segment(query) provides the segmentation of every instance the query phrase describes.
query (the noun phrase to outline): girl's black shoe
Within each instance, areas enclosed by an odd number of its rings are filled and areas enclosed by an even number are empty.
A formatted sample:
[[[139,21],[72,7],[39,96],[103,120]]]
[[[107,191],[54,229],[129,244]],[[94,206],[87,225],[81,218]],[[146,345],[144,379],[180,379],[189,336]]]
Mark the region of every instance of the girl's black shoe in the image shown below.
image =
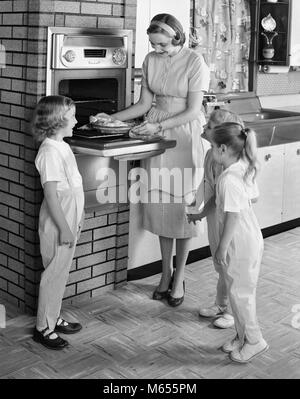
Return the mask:
[[[169,305],[173,307],[176,307],[182,304],[184,300],[184,295],[183,296],[179,298],[176,298],[172,297],[169,293],[167,301]],[[185,283],[183,280],[183,287],[184,293],[185,295]]]
[[[49,349],[60,350],[64,348],[69,344],[68,342],[57,335],[57,337],[53,339],[50,338],[51,335],[54,334],[54,331],[49,332],[49,333],[44,335],[44,333],[47,329],[47,328],[40,332],[35,327],[33,335],[33,340],[40,343]]]

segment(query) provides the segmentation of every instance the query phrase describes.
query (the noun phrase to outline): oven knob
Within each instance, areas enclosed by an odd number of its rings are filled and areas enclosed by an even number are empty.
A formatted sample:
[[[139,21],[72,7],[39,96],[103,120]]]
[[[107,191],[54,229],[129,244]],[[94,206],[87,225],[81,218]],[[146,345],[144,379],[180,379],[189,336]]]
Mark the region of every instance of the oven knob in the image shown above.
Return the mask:
[[[122,48],[118,48],[113,51],[112,58],[113,62],[117,65],[121,65],[125,63],[126,59],[126,53]]]
[[[69,50],[62,56],[67,60],[65,61],[72,62],[75,60],[76,56],[75,52],[73,50]]]

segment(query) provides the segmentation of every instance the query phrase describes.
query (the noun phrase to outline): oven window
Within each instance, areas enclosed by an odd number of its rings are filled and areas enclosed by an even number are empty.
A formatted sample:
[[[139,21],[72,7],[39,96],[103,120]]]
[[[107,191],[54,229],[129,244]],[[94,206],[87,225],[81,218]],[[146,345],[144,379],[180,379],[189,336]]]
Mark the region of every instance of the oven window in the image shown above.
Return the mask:
[[[63,80],[59,82],[59,95],[70,97],[76,104],[76,117],[78,121],[78,127],[89,122],[89,116],[102,112],[110,114],[118,111],[118,80],[113,78],[102,78],[100,79],[77,79]]]

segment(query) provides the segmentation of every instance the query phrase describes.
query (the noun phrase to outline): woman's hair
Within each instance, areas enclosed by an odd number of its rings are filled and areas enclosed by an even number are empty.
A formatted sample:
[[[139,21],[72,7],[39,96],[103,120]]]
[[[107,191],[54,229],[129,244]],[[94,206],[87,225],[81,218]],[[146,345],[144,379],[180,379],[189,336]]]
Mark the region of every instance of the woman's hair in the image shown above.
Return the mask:
[[[47,137],[55,135],[58,130],[67,126],[67,121],[65,117],[66,112],[75,106],[73,100],[67,97],[55,95],[48,96],[42,97],[35,108],[31,123],[31,130],[32,134],[36,141],[41,142]]]
[[[249,165],[247,169],[246,173],[244,177],[246,179],[253,174],[253,180],[255,179],[257,172],[259,168],[259,164],[257,158],[257,145],[256,134],[253,129],[248,128],[244,128],[244,126],[239,123],[233,122],[225,122],[220,125],[215,127],[212,133],[212,139],[219,147],[223,144],[232,150],[233,154],[237,155],[239,159],[243,158],[247,161]]]
[[[219,125],[226,122],[230,122],[237,123],[244,127],[244,124],[240,116],[232,112],[225,109],[217,109],[213,111],[212,111],[209,118],[211,122],[213,122],[215,125]]]
[[[172,37],[172,42],[171,43],[175,46],[182,45],[184,44],[186,39],[185,34],[183,31],[183,28],[180,22],[173,16],[169,14],[164,13],[162,14],[158,14],[153,17],[151,21],[150,25],[147,30],[147,34],[154,33],[162,33]],[[168,31],[163,29],[159,24],[155,24],[156,20],[159,23],[163,23],[167,25],[172,28],[175,32],[175,36],[173,36],[173,38]]]

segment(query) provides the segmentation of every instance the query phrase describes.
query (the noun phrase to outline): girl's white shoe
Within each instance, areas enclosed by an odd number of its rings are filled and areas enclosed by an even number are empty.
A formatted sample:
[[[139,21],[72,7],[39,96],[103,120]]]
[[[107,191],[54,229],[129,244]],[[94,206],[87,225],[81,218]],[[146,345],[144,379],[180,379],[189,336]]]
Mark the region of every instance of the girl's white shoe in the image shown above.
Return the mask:
[[[226,310],[227,307],[226,306],[212,305],[211,307],[203,308],[205,307],[199,309],[199,315],[202,317],[215,317],[221,315],[223,315]]]
[[[246,342],[240,350],[238,349],[233,350],[230,354],[230,359],[233,361],[240,363],[247,363],[252,360],[252,359],[265,352],[269,349],[269,346],[266,341],[262,338],[259,342],[255,344],[251,344],[247,342]]]
[[[228,313],[224,313],[224,314],[217,318],[213,323],[214,326],[222,329],[226,329],[234,326],[234,320],[233,316]]]
[[[241,346],[240,339],[239,341],[238,336],[235,337],[235,338],[230,341],[226,343],[222,346],[222,351],[226,353],[230,353],[235,350],[239,350]]]

